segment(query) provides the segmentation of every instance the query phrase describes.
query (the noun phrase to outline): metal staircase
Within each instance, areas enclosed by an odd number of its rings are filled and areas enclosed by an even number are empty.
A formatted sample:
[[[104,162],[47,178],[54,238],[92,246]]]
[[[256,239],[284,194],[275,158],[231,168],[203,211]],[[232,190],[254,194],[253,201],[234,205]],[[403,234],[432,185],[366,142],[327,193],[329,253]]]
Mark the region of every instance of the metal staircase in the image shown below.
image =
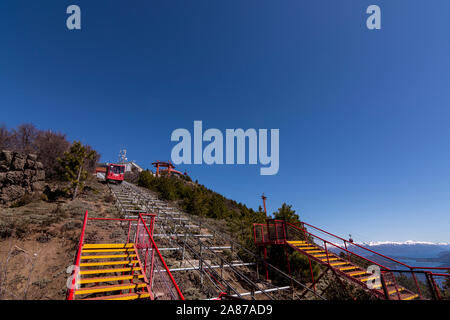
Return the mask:
[[[74,290],[75,299],[96,300],[128,300],[150,298],[151,295],[147,279],[145,275],[137,253],[136,246],[132,243],[125,243],[123,244],[83,244],[82,251],[80,269],[80,279],[78,280],[79,288]],[[101,294],[93,298],[88,297],[92,294]],[[121,293],[124,291],[128,291],[128,293]]]
[[[280,270],[264,262],[258,257],[206,223],[205,219],[189,215],[172,206],[165,201],[159,199],[155,193],[123,181],[122,185],[109,185],[112,192],[116,199],[116,206],[121,211],[125,218],[135,218],[136,212],[145,212],[154,213],[156,217],[153,236],[162,254],[171,258],[178,251],[176,263],[171,262],[169,269],[177,279],[189,277],[186,273],[191,272],[199,276],[201,281],[200,290],[207,293],[204,299],[213,299],[226,293],[229,298],[249,299],[299,299],[294,293],[294,287],[303,290],[308,290],[305,285],[294,279]],[[263,277],[258,271],[265,266],[279,275],[280,280],[278,284],[274,284]],[[311,290],[311,294],[318,299],[322,298]],[[237,253],[245,251],[245,259]]]
[[[135,219],[124,219],[89,217],[86,210],[76,257],[68,283],[67,300],[124,300],[145,299],[184,300],[184,297],[173,277],[153,239],[153,232],[155,215],[139,213]],[[105,238],[110,239],[116,237],[122,241],[115,243],[105,243]],[[97,242],[84,243],[86,238],[91,239],[97,239]]]
[[[287,245],[299,252],[324,265],[332,267],[337,273],[351,281],[363,285],[368,288],[367,283],[375,279],[375,276],[359,266],[333,253],[327,251],[323,248],[315,244],[305,241],[286,241]],[[390,275],[390,279],[389,281],[385,278],[386,289],[389,295],[389,299],[410,300],[418,298],[420,296],[412,292],[403,287],[396,285],[394,276]],[[380,284],[375,284],[370,287],[379,292],[375,294],[383,298],[384,294],[381,282]]]
[[[434,278],[444,276],[448,278],[450,274],[436,273],[437,270],[450,270],[450,268],[433,268],[413,267],[342,238],[306,223],[302,222],[297,225],[280,220],[269,219],[265,224],[254,224],[254,241],[256,245],[264,247],[276,245],[284,246],[292,249],[307,257],[311,265],[312,260],[323,266],[322,275],[329,270],[340,278],[353,284],[381,299],[394,300],[404,300],[427,299],[418,282],[418,277],[425,278],[428,285],[428,297],[439,299],[441,295]],[[315,279],[311,267],[312,287],[314,288],[319,279]],[[407,281],[408,286],[399,282],[406,277],[412,281]],[[306,229],[306,226],[314,231],[314,234]]]

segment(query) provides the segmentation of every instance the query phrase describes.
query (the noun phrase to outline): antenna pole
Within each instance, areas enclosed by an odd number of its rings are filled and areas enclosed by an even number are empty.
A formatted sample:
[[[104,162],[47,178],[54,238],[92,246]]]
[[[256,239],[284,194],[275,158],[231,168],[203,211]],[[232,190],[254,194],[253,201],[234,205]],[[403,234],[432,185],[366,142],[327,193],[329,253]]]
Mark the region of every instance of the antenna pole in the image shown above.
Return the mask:
[[[267,218],[266,202],[267,197],[264,195],[264,192],[261,197],[263,201],[264,211]]]

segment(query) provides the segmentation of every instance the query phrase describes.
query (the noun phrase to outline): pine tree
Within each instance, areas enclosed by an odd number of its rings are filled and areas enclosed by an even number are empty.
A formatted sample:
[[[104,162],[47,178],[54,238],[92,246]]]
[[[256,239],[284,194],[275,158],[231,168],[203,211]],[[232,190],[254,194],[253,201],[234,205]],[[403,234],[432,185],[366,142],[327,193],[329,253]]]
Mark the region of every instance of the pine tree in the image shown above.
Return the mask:
[[[64,172],[64,176],[66,180],[70,182],[68,189],[72,191],[72,201],[77,197],[79,191],[83,189],[84,185],[84,181],[87,179],[88,173],[85,169],[85,166],[88,161],[93,159],[96,155],[96,152],[85,146],[79,141],[75,141],[71,146],[69,151],[65,152],[63,157],[58,159],[63,168]]]
[[[288,205],[284,202],[281,207],[274,214],[275,219],[283,219],[287,222],[295,224],[296,223],[300,222],[299,217],[295,212],[295,210],[292,210],[292,205]]]

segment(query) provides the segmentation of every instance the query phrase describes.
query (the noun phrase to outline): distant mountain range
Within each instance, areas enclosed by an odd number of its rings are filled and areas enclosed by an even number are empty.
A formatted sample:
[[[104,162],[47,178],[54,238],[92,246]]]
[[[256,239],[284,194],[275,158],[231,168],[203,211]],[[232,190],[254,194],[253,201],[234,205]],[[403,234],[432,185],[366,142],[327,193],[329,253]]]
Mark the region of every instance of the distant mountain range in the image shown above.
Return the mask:
[[[412,266],[429,267],[450,267],[450,243],[437,243],[414,241],[409,240],[405,242],[380,242],[358,243],[359,245]],[[387,267],[394,267],[394,264],[385,259],[377,257],[378,256],[364,250],[354,247],[352,251],[384,265]]]

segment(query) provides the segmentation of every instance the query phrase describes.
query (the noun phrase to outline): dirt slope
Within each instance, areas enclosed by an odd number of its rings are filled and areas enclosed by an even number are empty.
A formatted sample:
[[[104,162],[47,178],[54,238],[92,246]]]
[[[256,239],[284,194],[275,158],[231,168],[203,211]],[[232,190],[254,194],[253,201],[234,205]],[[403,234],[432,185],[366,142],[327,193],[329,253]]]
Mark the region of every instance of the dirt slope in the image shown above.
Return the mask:
[[[107,186],[92,179],[87,184],[84,192],[74,202],[61,198],[53,202],[38,200],[17,208],[0,207],[0,299],[30,299],[34,300],[45,299],[65,299],[66,283],[68,276],[67,269],[74,261],[85,211],[89,210],[89,216],[108,217],[117,217],[117,211],[114,206]],[[55,184],[50,187],[55,188]]]

